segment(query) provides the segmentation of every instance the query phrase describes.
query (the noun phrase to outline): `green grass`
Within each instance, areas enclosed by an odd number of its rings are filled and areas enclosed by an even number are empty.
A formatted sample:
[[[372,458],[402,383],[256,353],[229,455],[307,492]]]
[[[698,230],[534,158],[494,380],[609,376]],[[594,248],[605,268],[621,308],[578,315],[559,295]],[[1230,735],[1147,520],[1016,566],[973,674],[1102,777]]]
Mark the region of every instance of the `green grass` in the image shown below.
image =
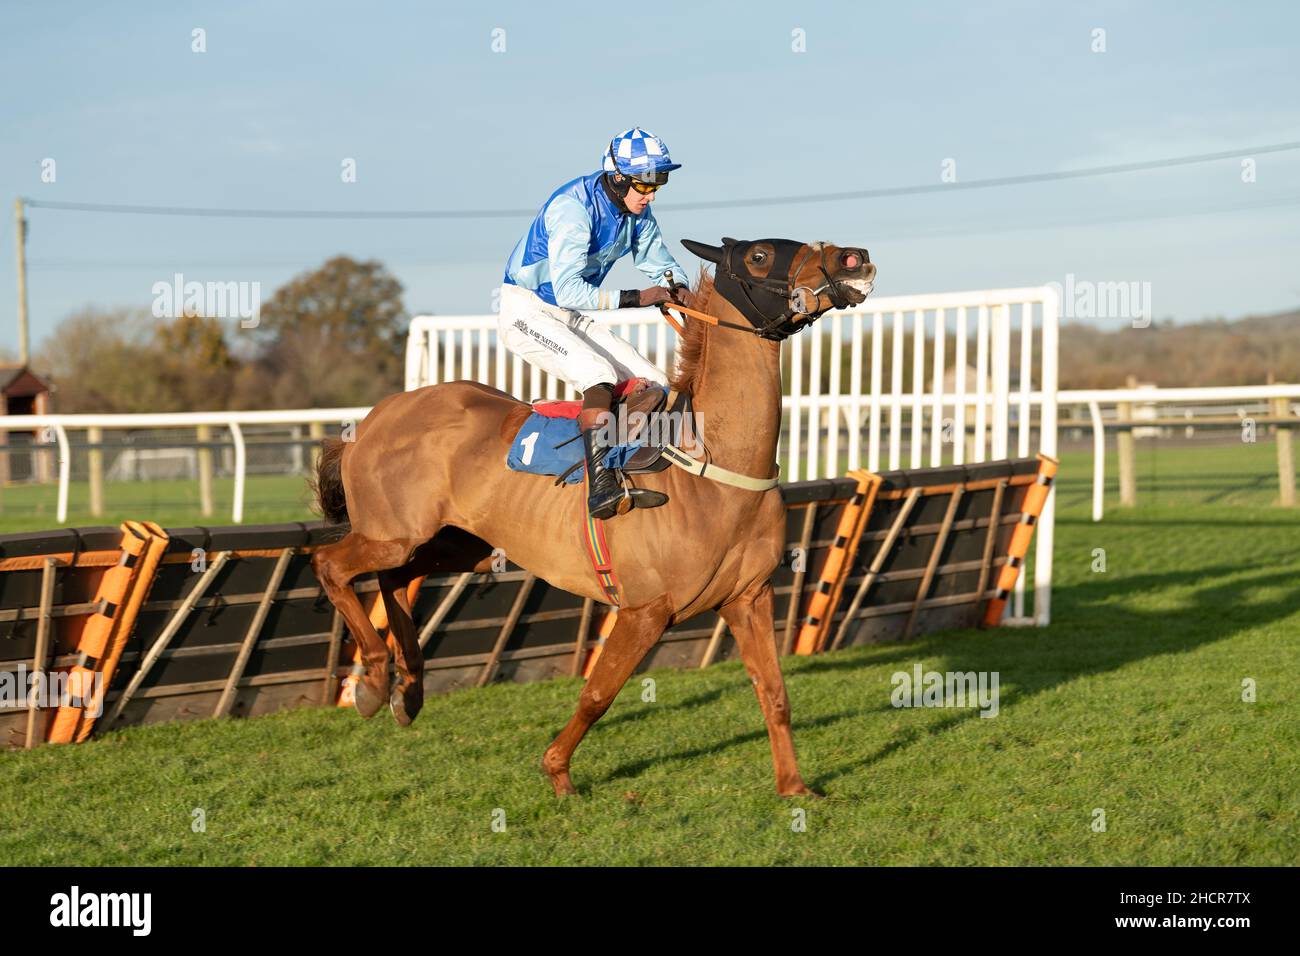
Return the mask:
[[[1276,446],[1268,440],[1253,444],[1210,444],[1197,448],[1175,447],[1155,441],[1138,440],[1136,456],[1140,504],[1272,505],[1278,498]],[[118,524],[124,519],[149,519],[168,527],[230,525],[233,496],[233,479],[214,480],[214,511],[206,516],[201,514],[197,481],[169,480],[106,483],[104,491],[105,515],[90,515],[88,485],[83,481],[70,483],[68,527]],[[303,476],[251,476],[247,479],[244,524],[314,520],[311,497]],[[0,533],[49,529],[57,526],[57,484],[19,484],[0,488]],[[1058,503],[1091,506],[1092,458],[1090,450],[1063,452]],[[1108,510],[1118,507],[1118,465],[1113,442],[1106,459]]]
[[[126,519],[152,520],[166,527],[211,526],[230,525],[233,499],[233,479],[226,478],[213,481],[213,514],[205,516],[201,512],[198,481],[168,480],[105,483],[104,491],[105,514],[96,517],[90,513],[88,483],[70,482],[67,527],[115,525]],[[306,479],[300,476],[254,476],[246,478],[243,524],[315,520]],[[57,527],[57,484],[18,484],[0,488],[0,533],[41,530]]]
[[[1172,865],[1293,864],[1299,831],[1294,790],[1300,775],[1300,514],[1267,506],[1277,487],[1250,477],[1268,472],[1268,446],[1225,454],[1166,452],[1157,479],[1137,509],[1112,508],[1101,525],[1088,521],[1088,458],[1067,454],[1059,495],[1053,625],[1046,629],[942,633],[910,643],[859,648],[820,658],[784,660],[804,778],[827,798],[781,801],[773,792],[771,758],[758,706],[738,661],[699,671],[655,671],[656,703],[642,702],[638,675],[576,753],[572,772],[581,797],[557,801],[537,769],[542,751],[572,711],[580,685],[576,679],[490,687],[431,699],[413,727],[399,731],[385,712],[368,723],[349,711],[301,711],[248,720],[201,721],[128,729],[82,745],[0,755],[0,857],[13,864],[1097,864]],[[927,671],[998,671],[1001,683],[1000,714],[983,720],[975,710],[892,708],[890,677],[920,662]],[[1240,700],[1245,677],[1257,682],[1258,702]],[[807,811],[807,832],[792,830],[792,810]],[[190,829],[195,807],[206,813],[206,833]],[[1106,832],[1091,829],[1097,807],[1106,811]],[[506,831],[491,828],[496,809],[504,810]],[[1106,571],[1095,571],[1096,549],[1104,549]]]
[[[1157,441],[1138,440],[1136,444],[1135,467],[1139,506],[1197,507],[1214,506],[1273,506],[1279,501],[1277,446],[1273,442],[1209,444],[1179,447]],[[1061,472],[1058,487],[1058,509],[1080,506],[1080,515],[1090,515],[1093,475],[1093,459],[1090,448],[1086,451],[1067,451],[1060,456]],[[1106,499],[1105,508],[1108,515],[1123,514],[1119,506],[1118,458],[1112,441],[1105,458]]]

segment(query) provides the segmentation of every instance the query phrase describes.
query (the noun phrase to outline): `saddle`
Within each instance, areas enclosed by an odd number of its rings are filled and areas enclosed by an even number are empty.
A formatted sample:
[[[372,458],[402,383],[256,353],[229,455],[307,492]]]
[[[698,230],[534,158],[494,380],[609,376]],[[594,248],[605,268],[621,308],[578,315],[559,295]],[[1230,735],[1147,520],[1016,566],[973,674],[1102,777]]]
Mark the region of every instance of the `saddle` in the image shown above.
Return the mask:
[[[661,472],[669,467],[670,461],[664,454],[666,445],[690,448],[699,440],[694,428],[693,409],[689,393],[669,392],[659,385],[639,379],[617,383],[611,412],[625,431],[626,443],[620,446],[623,453],[610,461],[610,466],[625,476]],[[552,447],[557,450],[579,438],[576,421],[581,409],[581,401],[536,401],[530,406],[534,415],[547,419],[575,419],[567,436]],[[556,476],[556,485],[566,483],[571,475],[584,465],[580,452],[565,469],[547,472]]]

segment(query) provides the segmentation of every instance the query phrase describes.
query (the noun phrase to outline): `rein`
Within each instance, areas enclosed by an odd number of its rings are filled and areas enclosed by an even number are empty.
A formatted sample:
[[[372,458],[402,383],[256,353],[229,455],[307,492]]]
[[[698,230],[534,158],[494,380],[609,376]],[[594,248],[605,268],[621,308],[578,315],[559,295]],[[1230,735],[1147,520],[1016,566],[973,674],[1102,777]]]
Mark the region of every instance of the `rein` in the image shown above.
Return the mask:
[[[674,303],[660,303],[659,308],[664,318],[679,334],[684,335],[685,331],[684,325],[678,323],[669,313],[669,309],[674,309],[685,315],[715,326],[719,326],[760,335],[760,330],[752,326],[722,320],[715,316]]]

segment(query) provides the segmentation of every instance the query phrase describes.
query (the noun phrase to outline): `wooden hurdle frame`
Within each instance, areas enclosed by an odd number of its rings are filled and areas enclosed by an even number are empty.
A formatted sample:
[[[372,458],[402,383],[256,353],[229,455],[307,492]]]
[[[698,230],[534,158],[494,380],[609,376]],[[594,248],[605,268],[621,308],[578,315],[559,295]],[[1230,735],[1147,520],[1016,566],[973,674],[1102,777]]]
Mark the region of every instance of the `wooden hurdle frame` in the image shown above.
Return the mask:
[[[905,641],[913,636],[923,610],[965,604],[972,608],[967,625],[992,626],[1001,623],[1008,597],[1027,554],[1037,518],[1041,514],[1058,467],[1056,459],[1040,454],[1032,471],[1022,465],[1016,474],[982,476],[983,472],[998,471],[998,464],[902,473],[888,479],[868,473],[853,474],[857,486],[845,506],[834,539],[824,561],[794,651],[802,656],[843,647],[851,625],[870,615],[906,614],[898,638]],[[923,566],[915,571],[893,572],[894,581],[917,578],[917,588],[909,601],[862,611],[873,586],[886,574],[901,539],[922,534],[935,536]],[[972,569],[971,562],[942,564],[942,556],[953,532],[984,530],[980,557]],[[879,544],[857,580],[849,606],[840,617],[832,639],[828,641],[846,585],[851,582],[854,561],[865,538]],[[937,577],[978,570],[977,582],[971,592],[934,598],[930,594]],[[990,515],[957,521],[958,509],[967,495],[992,490]],[[947,496],[941,520],[919,528],[908,524],[923,500]],[[865,535],[875,506],[893,501],[898,504],[885,526]],[[1016,524],[1004,554],[997,554],[998,535],[1011,521]],[[1005,512],[1005,506],[1014,501],[1007,491],[1023,492],[1014,512]],[[987,585],[995,569],[999,572],[995,589]],[[955,473],[956,480],[944,480]]]
[[[121,526],[0,537],[0,575],[13,574],[0,602],[0,636],[18,637],[0,670],[24,668],[68,674],[75,693],[57,707],[41,707],[34,698],[0,711],[0,747],[84,740],[95,731],[160,720],[252,715],[291,707],[350,705],[357,651],[341,618],[326,601],[310,569],[310,554],[338,532],[315,523],[242,528],[165,530],[144,521]],[[848,477],[781,486],[787,504],[786,559],[774,576],[778,650],[815,654],[857,643],[861,624],[889,615],[896,626],[883,639],[912,636],[929,628],[926,616],[936,608],[958,608],[963,624],[997,623],[1031,541],[1036,511],[1047,498],[1056,463],[1040,458],[917,472],[854,472]],[[554,589],[522,568],[497,572],[437,574],[411,582],[408,592],[426,659],[426,690],[435,693],[500,681],[589,675],[616,618],[616,609]],[[666,632],[642,667],[703,667],[737,657],[722,618],[711,611]],[[353,585],[374,624],[387,638],[388,623],[372,576]],[[934,539],[915,569],[899,571],[893,555],[932,535]],[[929,594],[955,572],[974,575],[964,593]],[[955,564],[942,557],[948,541],[960,540],[973,557]],[[982,493],[999,520],[962,513]],[[880,601],[880,588],[907,589],[906,600]],[[103,699],[87,698],[97,674],[105,690]]]

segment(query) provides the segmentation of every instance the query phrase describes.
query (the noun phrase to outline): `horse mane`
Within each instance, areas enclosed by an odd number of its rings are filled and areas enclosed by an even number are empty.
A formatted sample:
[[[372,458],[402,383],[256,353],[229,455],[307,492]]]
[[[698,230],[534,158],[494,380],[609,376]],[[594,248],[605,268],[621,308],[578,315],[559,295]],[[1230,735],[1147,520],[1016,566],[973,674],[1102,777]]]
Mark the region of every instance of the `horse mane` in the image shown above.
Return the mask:
[[[671,389],[679,392],[692,393],[698,375],[702,368],[706,339],[706,324],[697,320],[687,319],[684,323],[685,333],[678,336],[674,369],[669,377]],[[693,289],[694,309],[709,313],[714,290],[714,277],[703,269]]]

